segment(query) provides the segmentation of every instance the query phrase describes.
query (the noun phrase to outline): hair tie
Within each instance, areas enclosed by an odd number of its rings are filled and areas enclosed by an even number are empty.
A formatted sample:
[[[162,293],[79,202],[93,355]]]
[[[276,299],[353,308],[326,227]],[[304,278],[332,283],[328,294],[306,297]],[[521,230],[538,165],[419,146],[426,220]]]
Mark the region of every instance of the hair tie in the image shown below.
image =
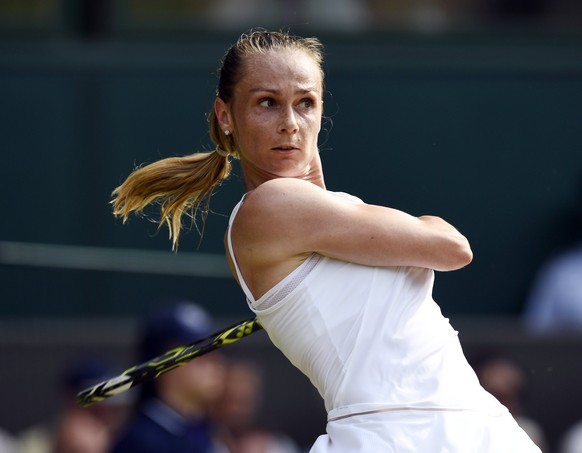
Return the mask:
[[[229,155],[228,151],[225,150],[219,147],[216,147],[215,150],[216,153],[225,158],[227,158]]]

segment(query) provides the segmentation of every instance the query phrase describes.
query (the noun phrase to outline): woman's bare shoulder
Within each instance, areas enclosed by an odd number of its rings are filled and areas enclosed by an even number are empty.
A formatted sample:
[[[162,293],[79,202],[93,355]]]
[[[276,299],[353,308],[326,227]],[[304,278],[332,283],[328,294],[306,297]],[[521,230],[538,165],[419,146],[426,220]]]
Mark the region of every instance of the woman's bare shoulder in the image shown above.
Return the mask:
[[[290,192],[294,193],[298,191],[302,192],[307,191],[311,192],[316,191],[320,191],[325,192],[325,190],[313,183],[302,179],[292,178],[274,178],[259,185],[252,193],[275,195],[281,195]]]
[[[243,240],[249,243],[266,244],[279,243],[278,247],[282,248],[281,238],[286,237],[284,244],[294,251],[303,247],[296,242],[307,240],[306,231],[313,230],[313,227],[321,222],[320,218],[324,216],[334,202],[326,190],[310,182],[302,180],[289,178],[279,178],[265,182],[252,191],[248,192],[236,218],[233,226],[235,233]]]
[[[243,206],[246,213],[257,213],[261,212],[265,214],[283,210],[288,211],[294,208],[298,208],[305,205],[306,201],[314,202],[318,199],[327,197],[328,195],[326,190],[308,181],[292,178],[277,178],[268,181],[262,184],[247,194]]]

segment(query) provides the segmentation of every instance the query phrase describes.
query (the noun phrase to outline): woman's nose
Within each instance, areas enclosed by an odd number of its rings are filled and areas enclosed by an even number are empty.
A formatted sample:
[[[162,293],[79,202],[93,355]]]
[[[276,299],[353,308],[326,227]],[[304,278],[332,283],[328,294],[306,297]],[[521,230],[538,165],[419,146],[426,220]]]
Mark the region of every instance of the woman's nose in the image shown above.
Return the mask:
[[[292,107],[287,107],[289,108],[284,109],[279,127],[278,126],[278,131],[282,133],[284,132],[289,133],[293,133],[297,132],[299,127],[297,121],[296,114]]]

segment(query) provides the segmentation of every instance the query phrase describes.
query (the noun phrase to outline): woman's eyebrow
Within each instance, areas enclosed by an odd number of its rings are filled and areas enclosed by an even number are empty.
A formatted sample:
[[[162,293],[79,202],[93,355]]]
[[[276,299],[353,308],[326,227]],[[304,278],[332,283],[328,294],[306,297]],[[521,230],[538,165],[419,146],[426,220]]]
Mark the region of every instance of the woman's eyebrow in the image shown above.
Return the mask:
[[[261,92],[265,92],[274,94],[279,95],[281,94],[281,90],[270,88],[260,87],[256,87],[254,88],[250,88],[249,91],[251,93]],[[304,88],[299,88],[295,90],[296,95],[297,94],[305,94],[318,92],[318,90],[314,87],[308,87]]]

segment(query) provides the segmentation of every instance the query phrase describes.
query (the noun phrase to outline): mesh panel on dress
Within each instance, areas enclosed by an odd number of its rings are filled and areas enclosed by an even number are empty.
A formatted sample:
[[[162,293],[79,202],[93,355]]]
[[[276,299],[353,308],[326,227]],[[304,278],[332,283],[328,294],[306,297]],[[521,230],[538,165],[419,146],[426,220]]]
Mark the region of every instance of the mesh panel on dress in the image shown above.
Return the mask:
[[[318,262],[321,256],[317,254],[312,254],[295,270],[290,274],[289,279],[281,288],[268,296],[254,307],[258,311],[267,309],[274,306],[292,292],[307,276],[313,269]]]

